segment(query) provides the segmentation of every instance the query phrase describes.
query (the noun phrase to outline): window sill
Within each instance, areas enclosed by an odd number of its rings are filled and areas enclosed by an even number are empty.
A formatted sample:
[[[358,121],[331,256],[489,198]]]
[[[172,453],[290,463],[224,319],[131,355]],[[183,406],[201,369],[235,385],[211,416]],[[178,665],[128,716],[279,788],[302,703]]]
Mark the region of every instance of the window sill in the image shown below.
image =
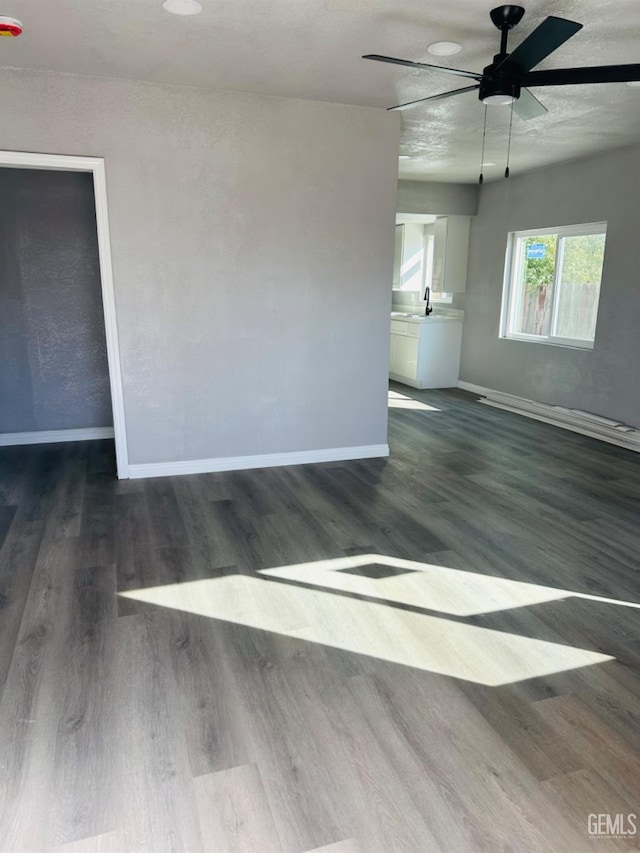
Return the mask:
[[[580,341],[568,339],[542,339],[538,337],[523,335],[508,334],[499,336],[499,340],[504,340],[513,341],[565,348],[575,350],[586,351],[588,352],[594,349],[595,343],[588,341]]]

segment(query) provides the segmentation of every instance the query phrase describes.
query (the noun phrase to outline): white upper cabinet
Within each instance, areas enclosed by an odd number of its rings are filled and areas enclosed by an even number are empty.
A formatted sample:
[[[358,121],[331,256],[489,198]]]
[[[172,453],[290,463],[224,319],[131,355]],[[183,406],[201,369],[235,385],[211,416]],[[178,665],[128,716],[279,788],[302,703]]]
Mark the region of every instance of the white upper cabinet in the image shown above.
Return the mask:
[[[466,287],[467,265],[469,242],[470,216],[443,216],[435,219],[434,230],[433,269],[431,288],[435,291],[454,292],[463,292]]]

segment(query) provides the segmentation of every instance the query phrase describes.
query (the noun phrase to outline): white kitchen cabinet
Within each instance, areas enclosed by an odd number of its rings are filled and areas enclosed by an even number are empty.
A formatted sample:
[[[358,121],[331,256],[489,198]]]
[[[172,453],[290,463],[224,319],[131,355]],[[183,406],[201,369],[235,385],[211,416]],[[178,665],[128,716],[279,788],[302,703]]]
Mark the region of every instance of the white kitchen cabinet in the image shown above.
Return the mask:
[[[459,373],[462,327],[462,320],[430,316],[391,320],[390,366],[389,371],[390,378],[416,388],[434,388],[455,387],[458,381]]]
[[[417,375],[418,365],[419,335],[419,326],[413,323],[398,321],[392,321],[391,326],[390,372],[399,376],[410,377]]]
[[[447,216],[436,218],[434,225],[433,269],[431,285],[432,290],[436,292],[463,292],[466,287],[467,263],[469,244],[470,216]]]

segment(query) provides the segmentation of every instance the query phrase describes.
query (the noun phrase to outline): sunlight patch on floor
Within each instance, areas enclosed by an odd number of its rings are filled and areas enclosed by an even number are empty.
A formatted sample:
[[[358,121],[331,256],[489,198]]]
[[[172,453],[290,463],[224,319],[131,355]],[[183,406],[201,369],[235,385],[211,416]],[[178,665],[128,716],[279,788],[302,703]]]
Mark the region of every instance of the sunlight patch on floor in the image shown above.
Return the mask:
[[[536,604],[567,597],[567,591],[414,561],[372,553],[261,570],[261,575],[312,584],[339,591],[349,592],[458,616],[469,616]],[[379,567],[378,575],[383,575],[386,567],[390,576],[371,578],[364,572],[371,566]]]
[[[389,408],[397,408],[437,412],[442,411],[435,407],[398,392],[390,390],[388,393],[388,404]]]
[[[408,611],[379,602],[364,601],[341,594],[338,589],[310,589],[287,582],[270,580],[264,575],[260,578],[241,575],[233,575],[119,593],[123,597],[323,645],[431,672],[491,686],[495,686],[552,674],[610,660],[611,656],[584,649],[452,621],[446,618]],[[452,602],[453,590],[439,589],[439,601]],[[311,574],[297,574],[298,580],[309,582]],[[358,578],[376,584],[381,579]],[[471,590],[460,588],[461,594],[469,596]],[[442,575],[432,574],[433,579],[442,579]],[[399,580],[407,575],[397,575],[392,579]],[[283,569],[267,570],[272,574]]]
[[[327,588],[409,605],[458,616],[470,616],[539,604],[571,597],[639,609],[640,604],[554,587],[519,581],[374,553],[355,555],[260,570],[262,575],[321,586]],[[376,572],[367,571],[372,567],[377,567]]]

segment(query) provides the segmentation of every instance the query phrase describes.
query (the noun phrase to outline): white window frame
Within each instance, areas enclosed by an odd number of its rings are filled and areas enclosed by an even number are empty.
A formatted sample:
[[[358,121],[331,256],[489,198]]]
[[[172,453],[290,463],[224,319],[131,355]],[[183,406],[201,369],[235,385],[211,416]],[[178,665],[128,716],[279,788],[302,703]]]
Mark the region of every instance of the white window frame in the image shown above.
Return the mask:
[[[562,252],[562,238],[604,233],[606,241],[607,221],[568,226],[544,227],[510,232],[508,236],[505,260],[505,267],[499,337],[504,339],[523,341],[545,345],[562,346],[576,349],[593,350],[595,343],[595,331],[593,341],[581,339],[565,338],[551,335],[547,336],[532,335],[510,331],[514,328],[521,302],[522,294],[512,297],[515,292],[514,282],[519,281],[523,254],[517,248],[522,245],[520,239],[535,236],[558,235],[558,250],[556,254],[550,328],[554,329],[558,308],[557,295],[559,291],[557,284],[558,272],[561,268]]]
[[[404,249],[404,243],[405,223],[396,223],[395,228],[394,257],[394,264],[392,290],[397,291],[401,291],[401,272],[403,263]],[[398,228],[400,236],[398,237]]]

